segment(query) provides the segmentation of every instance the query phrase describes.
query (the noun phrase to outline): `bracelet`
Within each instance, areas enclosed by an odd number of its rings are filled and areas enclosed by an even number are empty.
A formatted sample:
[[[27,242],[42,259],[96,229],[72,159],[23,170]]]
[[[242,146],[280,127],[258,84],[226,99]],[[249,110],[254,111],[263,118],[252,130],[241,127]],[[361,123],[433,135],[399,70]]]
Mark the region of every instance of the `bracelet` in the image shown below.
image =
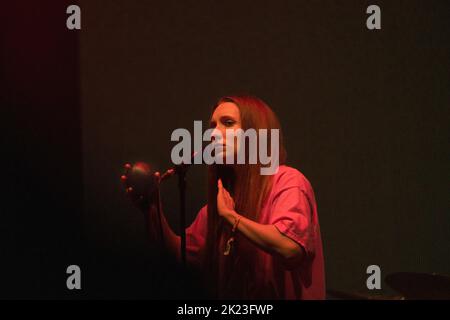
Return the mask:
[[[235,221],[232,228],[232,234],[226,244],[226,248],[223,254],[227,257],[230,253],[232,248],[232,245],[235,240],[234,235],[237,228],[241,219],[241,216],[238,216],[238,217]]]
[[[235,222],[232,228],[232,233],[234,234],[238,226],[241,219],[241,217],[239,214],[237,219],[235,219]]]

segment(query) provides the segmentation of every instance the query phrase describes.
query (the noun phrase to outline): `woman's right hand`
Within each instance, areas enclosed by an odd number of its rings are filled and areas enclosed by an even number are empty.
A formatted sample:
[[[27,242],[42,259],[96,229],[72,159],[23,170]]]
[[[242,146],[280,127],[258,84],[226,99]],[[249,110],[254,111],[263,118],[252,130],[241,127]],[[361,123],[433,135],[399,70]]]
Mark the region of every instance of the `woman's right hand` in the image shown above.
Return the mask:
[[[156,205],[158,201],[159,186],[161,177],[159,172],[152,173],[148,165],[144,163],[136,163],[134,166],[128,163],[124,165],[124,173],[121,177],[123,187],[127,196],[136,207],[143,211],[145,211],[149,209],[151,205]]]

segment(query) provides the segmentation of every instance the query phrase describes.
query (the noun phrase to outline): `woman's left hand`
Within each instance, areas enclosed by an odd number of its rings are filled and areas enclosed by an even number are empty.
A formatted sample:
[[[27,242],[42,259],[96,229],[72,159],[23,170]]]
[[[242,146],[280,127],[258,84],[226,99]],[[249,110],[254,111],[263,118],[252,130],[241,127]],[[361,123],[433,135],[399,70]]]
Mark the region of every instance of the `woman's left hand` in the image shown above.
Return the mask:
[[[221,179],[218,179],[218,184],[217,205],[217,210],[219,215],[223,217],[226,217],[233,214],[235,208],[235,204],[233,199],[229,193],[223,185]]]

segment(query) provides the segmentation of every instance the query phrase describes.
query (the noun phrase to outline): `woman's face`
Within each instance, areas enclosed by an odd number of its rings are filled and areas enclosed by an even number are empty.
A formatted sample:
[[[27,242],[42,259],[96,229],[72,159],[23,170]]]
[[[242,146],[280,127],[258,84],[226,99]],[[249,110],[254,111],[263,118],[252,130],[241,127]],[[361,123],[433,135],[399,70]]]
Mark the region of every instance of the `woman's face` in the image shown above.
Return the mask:
[[[239,108],[238,109],[237,105],[231,102],[223,102],[215,109],[210,121],[210,127],[220,132],[222,137],[221,140],[214,139],[214,143],[219,143],[223,145],[223,154],[224,160],[227,155],[231,155],[230,152],[232,152],[232,154],[236,154],[238,148],[236,138],[235,140],[233,148],[230,142],[227,143],[226,138],[226,130],[232,130],[233,132],[238,129],[241,129],[241,120]]]

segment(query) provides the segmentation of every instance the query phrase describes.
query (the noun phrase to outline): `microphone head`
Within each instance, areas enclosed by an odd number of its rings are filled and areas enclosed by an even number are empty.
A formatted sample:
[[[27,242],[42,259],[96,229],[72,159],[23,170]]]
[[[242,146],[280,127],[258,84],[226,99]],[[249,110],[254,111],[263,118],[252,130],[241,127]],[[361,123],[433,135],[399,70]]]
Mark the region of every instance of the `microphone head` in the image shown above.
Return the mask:
[[[158,182],[153,170],[150,165],[144,162],[137,162],[131,165],[127,173],[127,182],[128,186],[132,188],[133,192],[137,197],[141,197],[146,198],[156,191]]]

